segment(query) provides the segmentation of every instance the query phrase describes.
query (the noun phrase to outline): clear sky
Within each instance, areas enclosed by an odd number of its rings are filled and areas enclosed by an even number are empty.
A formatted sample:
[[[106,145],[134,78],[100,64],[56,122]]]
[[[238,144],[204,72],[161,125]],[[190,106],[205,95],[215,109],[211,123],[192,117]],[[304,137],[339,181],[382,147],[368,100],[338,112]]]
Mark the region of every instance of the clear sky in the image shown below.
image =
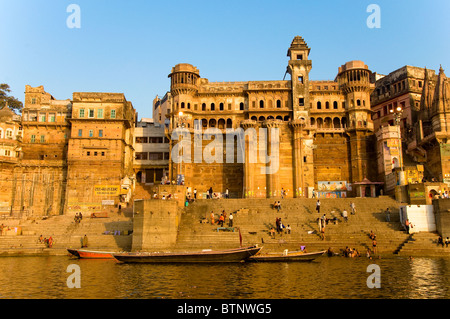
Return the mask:
[[[42,86],[57,99],[72,99],[72,92],[121,92],[134,105],[140,117],[152,117],[152,102],[156,95],[163,96],[170,88],[168,76],[172,67],[179,63],[189,63],[199,68],[201,77],[217,81],[282,80],[289,60],[286,55],[292,39],[297,35],[302,36],[311,49],[312,70],[310,80],[334,80],[339,66],[350,60],[363,60],[373,72],[387,74],[405,65],[410,65],[438,70],[440,63],[450,77],[450,0],[423,1],[407,0],[314,1],[292,0],[230,0],[226,1],[206,0],[175,1],[133,0],[128,1],[108,0],[0,0],[0,83],[9,83],[13,95],[23,102],[25,85]],[[66,21],[71,14],[65,11],[70,4],[77,4],[81,10],[81,28],[68,28]],[[381,28],[369,28],[366,22],[371,13],[365,10],[371,4],[377,4],[381,10]]]

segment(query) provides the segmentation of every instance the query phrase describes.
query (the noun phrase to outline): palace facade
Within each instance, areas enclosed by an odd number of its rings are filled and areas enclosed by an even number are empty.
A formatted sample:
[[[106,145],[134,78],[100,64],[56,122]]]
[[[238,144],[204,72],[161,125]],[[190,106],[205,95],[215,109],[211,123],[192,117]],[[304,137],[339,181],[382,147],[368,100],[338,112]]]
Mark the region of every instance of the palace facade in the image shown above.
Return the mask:
[[[264,161],[249,162],[249,139],[245,141],[246,159],[241,163],[237,162],[211,163],[203,162],[176,164],[172,160],[169,170],[170,180],[180,180],[179,175],[183,176],[185,185],[203,192],[212,187],[214,192],[223,192],[227,189],[235,197],[279,197],[282,190],[290,197],[311,196],[313,189],[326,192],[334,191],[333,196],[345,196],[351,193],[349,186],[354,183],[376,180],[377,167],[373,160],[376,156],[376,143],[369,97],[375,86],[369,68],[361,61],[350,61],[339,67],[335,80],[312,81],[308,78],[313,64],[309,57],[310,49],[302,37],[296,36],[287,51],[288,61],[287,71],[291,78],[287,80],[236,82],[212,82],[200,76],[200,70],[189,64],[177,64],[169,75],[171,82],[170,91],[161,99],[154,100],[154,118],[165,124],[168,119],[168,138],[179,126],[188,129],[194,141],[195,123],[200,123],[201,129],[217,128],[225,134],[227,129],[244,129],[275,128],[279,129],[279,168],[276,174],[264,174],[264,168],[271,164]],[[211,141],[203,140],[203,151]],[[192,142],[192,155],[195,148]],[[174,140],[172,147],[179,141]],[[257,147],[264,147],[262,142]],[[271,150],[265,150],[269,155]]]

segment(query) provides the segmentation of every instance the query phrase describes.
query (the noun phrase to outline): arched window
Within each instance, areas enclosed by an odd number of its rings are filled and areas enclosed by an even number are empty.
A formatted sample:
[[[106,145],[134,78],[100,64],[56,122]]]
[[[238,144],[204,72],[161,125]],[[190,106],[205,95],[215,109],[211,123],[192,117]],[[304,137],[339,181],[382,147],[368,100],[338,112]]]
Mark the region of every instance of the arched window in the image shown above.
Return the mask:
[[[220,129],[224,129],[225,127],[225,120],[223,119],[219,119],[218,122],[218,128]]]
[[[191,107],[190,103],[188,103],[187,106],[188,109],[192,108]]]
[[[202,105],[202,111],[206,111],[206,105],[204,102]]]
[[[257,117],[256,116],[252,116],[251,119],[251,120],[256,121],[257,121]]]
[[[240,104],[240,110],[244,110],[244,104],[242,101]]]
[[[211,103],[211,111],[215,111],[215,104],[213,103]]]
[[[330,106],[328,100],[325,104],[326,109],[329,109]]]
[[[260,108],[264,108],[264,101],[262,100],[260,100]]]
[[[283,120],[283,117],[281,116],[277,116],[276,119],[279,120]]]
[[[321,103],[319,100],[317,103],[317,109],[321,109]]]
[[[361,100],[358,99],[357,102],[357,106],[361,106]]]
[[[337,101],[334,101],[333,104],[333,109],[338,109],[338,105]]]
[[[223,111],[224,109],[224,104],[222,103],[220,103],[219,108],[220,111]]]
[[[260,116],[258,120],[261,122],[265,121],[265,117],[264,116]]]
[[[338,118],[334,118],[333,121],[333,128],[341,128],[341,126],[340,119]]]
[[[216,127],[216,120],[215,119],[211,119],[209,122],[209,127],[214,128]]]
[[[227,122],[226,127],[228,128],[232,128],[232,120],[231,119],[227,119]]]
[[[290,117],[289,116],[285,116],[284,119],[284,121],[290,121]]]
[[[277,108],[281,108],[281,100],[277,100],[276,102],[276,106]]]
[[[322,128],[323,126],[323,119],[322,118],[318,118],[317,121],[317,127]]]
[[[202,126],[203,128],[207,128],[208,124],[208,121],[205,119],[200,120],[202,121]]]
[[[181,108],[184,109],[185,108],[185,104],[183,101],[181,104]]]

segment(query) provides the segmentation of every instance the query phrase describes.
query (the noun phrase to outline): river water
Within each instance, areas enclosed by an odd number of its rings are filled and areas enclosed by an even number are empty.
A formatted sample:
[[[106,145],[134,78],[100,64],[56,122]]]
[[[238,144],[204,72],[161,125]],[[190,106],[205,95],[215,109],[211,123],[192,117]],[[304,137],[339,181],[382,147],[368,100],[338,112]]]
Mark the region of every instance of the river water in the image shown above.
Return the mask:
[[[367,258],[322,257],[311,263],[253,263],[231,264],[183,264],[162,265],[140,264],[125,264],[110,260],[80,260],[62,256],[52,257],[0,257],[0,298],[11,299],[184,299],[369,299],[446,299],[450,297],[450,258],[415,258],[411,260],[405,257],[396,257],[371,260]],[[80,288],[68,288],[68,278],[74,273],[67,268],[71,265],[78,265]],[[380,287],[368,288],[368,277],[374,274],[367,268],[374,264],[378,266]]]

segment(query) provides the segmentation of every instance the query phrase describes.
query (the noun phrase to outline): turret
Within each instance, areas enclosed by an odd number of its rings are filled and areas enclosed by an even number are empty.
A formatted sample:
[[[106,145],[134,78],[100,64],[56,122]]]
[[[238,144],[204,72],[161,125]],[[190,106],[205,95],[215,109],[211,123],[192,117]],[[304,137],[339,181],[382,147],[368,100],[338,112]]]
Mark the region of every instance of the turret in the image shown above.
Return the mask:
[[[174,97],[180,94],[194,95],[198,90],[198,79],[200,78],[199,71],[196,67],[186,63],[181,63],[172,68],[172,73],[167,77],[171,78],[171,93]]]
[[[362,129],[370,128],[373,126],[368,124],[371,123],[370,110],[370,94],[373,89],[373,86],[370,81],[371,72],[365,64],[361,61],[350,61],[340,67],[337,77],[340,89],[342,90],[346,97],[346,111],[348,112],[349,122],[349,129],[356,129],[354,128]]]
[[[309,57],[310,49],[302,37],[296,36],[293,40],[289,49],[286,55],[290,58],[287,71],[291,76],[292,85],[293,115],[293,119],[308,119],[308,112],[310,103],[309,100],[309,73],[312,67],[312,63]]]

